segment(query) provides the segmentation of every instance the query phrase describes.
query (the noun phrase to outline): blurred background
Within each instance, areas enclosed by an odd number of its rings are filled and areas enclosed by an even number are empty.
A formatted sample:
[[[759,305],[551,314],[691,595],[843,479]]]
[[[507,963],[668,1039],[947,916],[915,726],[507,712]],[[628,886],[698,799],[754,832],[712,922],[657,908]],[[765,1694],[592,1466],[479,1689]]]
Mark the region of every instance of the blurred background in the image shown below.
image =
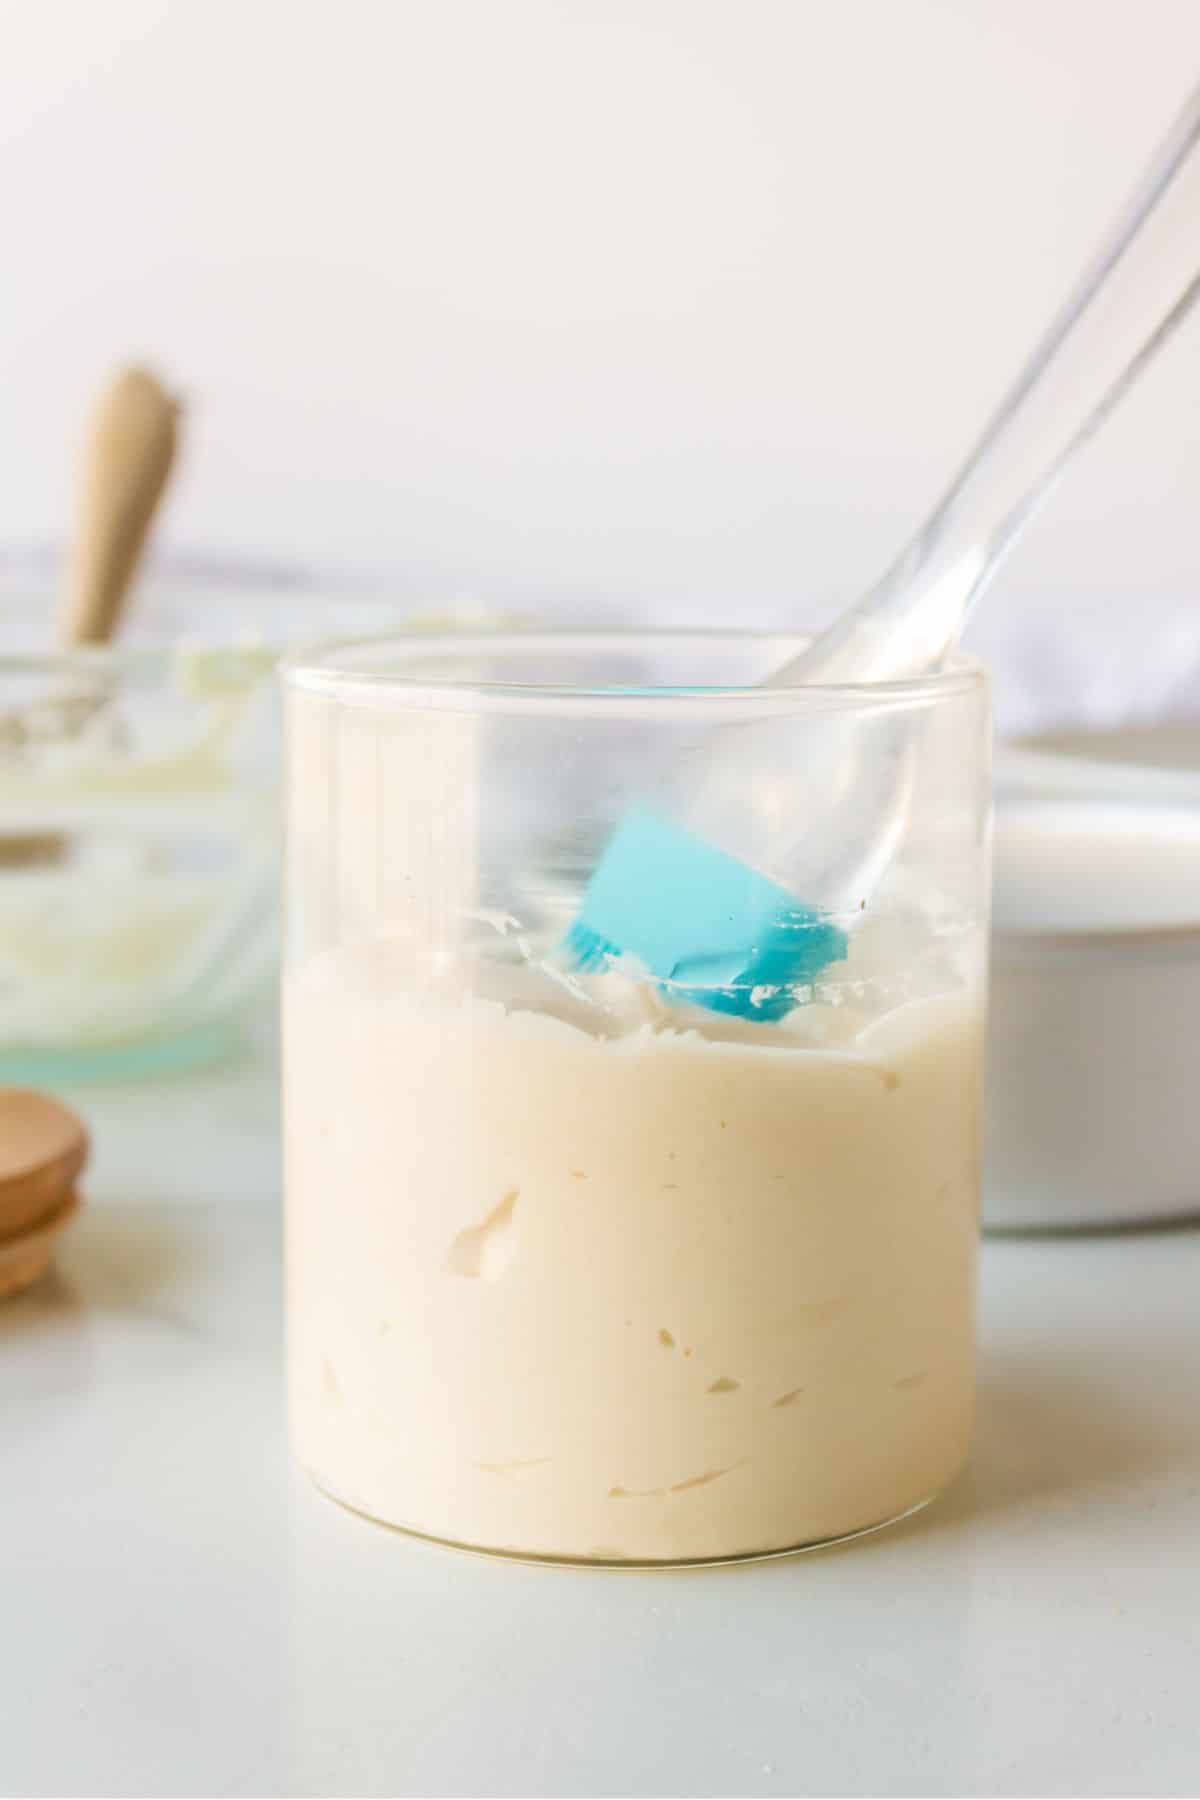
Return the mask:
[[[1073,277],[1200,67],[1200,7],[1188,0],[332,0],[0,0],[0,205],[6,248],[0,294],[0,553],[23,554],[64,535],[82,409],[113,362],[133,354],[160,366],[188,395],[187,455],[158,542],[176,553],[307,570],[323,581],[381,584],[414,609],[455,603],[685,620],[820,621],[871,579],[928,507]],[[1199,329],[1182,335],[1065,484],[991,594],[972,639],[998,659],[1004,722],[1184,707],[1200,657]]]

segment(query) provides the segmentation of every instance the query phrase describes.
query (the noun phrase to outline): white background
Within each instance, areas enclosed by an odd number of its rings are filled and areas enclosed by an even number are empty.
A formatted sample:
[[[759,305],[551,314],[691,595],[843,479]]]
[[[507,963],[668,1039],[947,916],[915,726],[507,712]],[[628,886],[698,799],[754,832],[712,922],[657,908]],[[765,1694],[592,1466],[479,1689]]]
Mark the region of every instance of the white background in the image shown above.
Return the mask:
[[[1177,0],[0,0],[0,547],[58,533],[70,499],[70,451],[89,390],[116,356],[152,357],[192,396],[188,462],[166,526],[170,542],[389,575],[406,597],[603,606],[667,617],[810,619],[869,581],[945,480],[1200,69],[1200,3]],[[1076,636],[1131,620],[1134,649],[1200,593],[1200,320],[1075,471],[991,595],[981,633],[1070,609]]]

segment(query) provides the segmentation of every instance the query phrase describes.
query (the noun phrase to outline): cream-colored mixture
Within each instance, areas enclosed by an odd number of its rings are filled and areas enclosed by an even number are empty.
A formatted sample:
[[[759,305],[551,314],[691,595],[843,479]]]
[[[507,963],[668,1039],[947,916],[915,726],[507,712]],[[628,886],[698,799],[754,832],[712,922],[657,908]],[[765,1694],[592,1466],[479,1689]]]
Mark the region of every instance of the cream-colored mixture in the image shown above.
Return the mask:
[[[981,988],[971,973],[869,1015],[822,1005],[798,1008],[782,1026],[735,1027],[711,1015],[667,1013],[654,1001],[585,1006],[534,970],[470,968],[420,982],[402,940],[381,938],[319,953],[290,975],[285,998],[290,1383],[299,1457],[329,1491],[376,1517],[443,1538],[502,1550],[581,1558],[673,1561],[764,1552],[840,1536],[896,1517],[938,1491],[965,1460],[972,1412]]]

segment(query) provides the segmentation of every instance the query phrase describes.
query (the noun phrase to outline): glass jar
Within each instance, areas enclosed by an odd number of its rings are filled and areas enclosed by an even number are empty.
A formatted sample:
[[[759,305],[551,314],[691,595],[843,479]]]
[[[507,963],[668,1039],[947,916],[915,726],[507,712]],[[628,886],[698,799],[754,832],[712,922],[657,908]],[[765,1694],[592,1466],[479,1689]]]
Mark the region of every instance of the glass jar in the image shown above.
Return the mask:
[[[550,1560],[666,1564],[777,1554],[870,1530],[927,1503],[964,1463],[972,1415],[981,1065],[988,891],[988,705],[985,678],[969,663],[927,680],[873,688],[758,688],[803,641],[726,633],[505,635],[328,646],[287,667],[288,825],[284,1029],[290,1406],[298,1456],[324,1490],[375,1519],[469,1547]],[[617,832],[646,817],[668,821],[669,846],[700,855],[696,879],[648,860],[636,907],[685,945],[733,865],[755,892],[803,900],[792,916],[811,952],[791,980],[763,974],[760,915],[734,921],[733,956],[668,967],[620,945],[582,962],[571,923],[595,911],[595,872]]]

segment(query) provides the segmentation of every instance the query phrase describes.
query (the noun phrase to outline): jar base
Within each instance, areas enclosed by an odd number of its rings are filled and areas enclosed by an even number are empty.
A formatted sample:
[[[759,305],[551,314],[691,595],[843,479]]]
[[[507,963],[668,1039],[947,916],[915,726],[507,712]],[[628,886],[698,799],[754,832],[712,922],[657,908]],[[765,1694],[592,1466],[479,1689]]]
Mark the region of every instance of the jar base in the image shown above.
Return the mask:
[[[677,1570],[720,1567],[792,1557],[845,1544],[879,1533],[921,1513],[939,1498],[944,1489],[938,1489],[893,1515],[843,1533],[778,1547],[693,1558],[676,1557],[656,1558],[576,1556],[471,1543],[439,1536],[383,1518],[343,1494],[311,1470],[304,1471],[318,1492],[348,1511],[384,1529],[419,1542],[490,1559],[540,1566],[620,1571],[653,1570]]]

